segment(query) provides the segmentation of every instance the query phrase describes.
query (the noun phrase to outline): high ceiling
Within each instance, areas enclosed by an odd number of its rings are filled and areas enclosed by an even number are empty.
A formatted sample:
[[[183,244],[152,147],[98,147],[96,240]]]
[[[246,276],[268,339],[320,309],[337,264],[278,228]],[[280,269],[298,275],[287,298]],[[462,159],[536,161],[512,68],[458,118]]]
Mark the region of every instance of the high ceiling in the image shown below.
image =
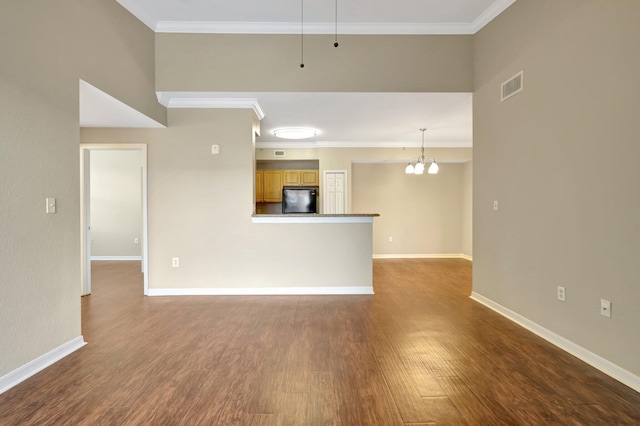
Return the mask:
[[[336,0],[276,0],[116,0],[155,31],[186,32],[297,33],[300,29],[302,7],[304,3],[304,22],[308,24],[307,31],[318,33],[331,33],[335,32],[336,10],[338,19],[338,31],[343,34],[423,34],[446,33],[469,34],[475,32],[516,0]]]
[[[290,146],[293,142],[279,140],[271,133],[274,128],[290,126],[307,126],[317,128],[321,133],[310,142],[323,146],[420,146],[420,127],[427,127],[426,145],[434,147],[472,147],[472,102],[470,93],[229,93],[211,94],[207,92],[206,96],[218,96],[225,99],[254,99],[266,116],[261,122],[262,134],[256,141],[265,144]],[[116,0],[155,32],[256,33],[296,33],[300,31],[301,0]],[[338,0],[338,33],[343,34],[473,34],[516,0]],[[335,29],[336,0],[304,0],[305,33],[333,33]],[[99,114],[92,114],[92,122],[80,125],[113,127],[122,125],[120,115],[114,113],[112,121],[107,113],[101,122]],[[108,111],[94,107],[98,100],[97,96],[92,104],[94,111]]]

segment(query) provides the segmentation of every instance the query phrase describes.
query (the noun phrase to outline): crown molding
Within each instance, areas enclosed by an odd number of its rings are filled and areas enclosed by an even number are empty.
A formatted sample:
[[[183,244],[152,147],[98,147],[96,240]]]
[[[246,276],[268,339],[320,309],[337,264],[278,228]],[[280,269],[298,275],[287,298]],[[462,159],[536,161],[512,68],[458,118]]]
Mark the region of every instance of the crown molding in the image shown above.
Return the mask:
[[[517,0],[497,0],[486,10],[477,18],[472,22],[471,27],[471,34],[475,34],[480,30],[486,25],[494,19],[515,2]]]
[[[300,34],[300,22],[226,22],[204,21],[169,21],[157,20],[134,0],[116,0],[119,4],[156,33],[197,33],[220,34]],[[496,0],[490,7],[471,23],[460,22],[454,23],[339,23],[338,30],[340,34],[349,35],[473,35],[517,0]],[[335,34],[335,22],[328,22],[316,23],[310,22],[305,24],[305,34]]]
[[[227,108],[252,109],[255,113],[258,119],[262,120],[265,116],[263,111],[256,98],[227,98],[219,97],[211,92],[164,92],[160,91],[156,93],[159,103],[168,108],[210,108],[214,109],[218,108],[223,109]]]
[[[159,33],[192,33],[225,34],[300,34],[300,22],[224,22],[202,21],[160,21],[155,24],[155,31]],[[443,23],[439,24],[409,23],[338,23],[339,34],[346,35],[444,35],[473,34],[473,25],[468,23]],[[311,23],[305,23],[304,34],[335,34],[335,23]]]

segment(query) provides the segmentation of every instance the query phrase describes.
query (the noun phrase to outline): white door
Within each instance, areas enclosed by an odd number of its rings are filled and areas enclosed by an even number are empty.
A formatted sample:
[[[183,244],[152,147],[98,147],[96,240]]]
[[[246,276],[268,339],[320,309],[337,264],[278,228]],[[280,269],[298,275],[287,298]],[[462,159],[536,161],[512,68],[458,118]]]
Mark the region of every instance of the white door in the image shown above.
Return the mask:
[[[345,214],[346,212],[347,189],[346,182],[346,171],[323,171],[323,186],[324,190],[323,199],[323,210],[324,214]]]

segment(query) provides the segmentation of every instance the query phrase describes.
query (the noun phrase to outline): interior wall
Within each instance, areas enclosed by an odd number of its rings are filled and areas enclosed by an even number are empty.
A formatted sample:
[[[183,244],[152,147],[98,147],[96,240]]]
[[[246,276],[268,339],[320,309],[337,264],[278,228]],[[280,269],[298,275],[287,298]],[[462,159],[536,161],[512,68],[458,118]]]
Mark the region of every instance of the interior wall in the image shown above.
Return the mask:
[[[462,249],[461,253],[468,258],[472,258],[473,254],[473,162],[470,161],[463,164],[463,181],[462,204]]]
[[[143,131],[120,129],[82,129],[83,143],[122,142],[134,143],[148,138],[149,230],[149,287],[151,293],[168,289],[227,289],[291,287],[372,287],[371,224],[255,224],[251,218],[254,206],[253,186],[254,146],[252,139],[253,112],[248,109],[171,109],[169,113],[169,128]],[[220,155],[211,155],[210,145],[220,144]],[[180,267],[172,267],[172,257],[180,257]],[[319,267],[331,263],[331,268]]]
[[[380,217],[376,218],[374,223],[373,244],[374,255],[429,255],[462,254],[463,182],[464,164],[440,164],[439,174],[408,175],[404,172],[405,164],[378,164],[354,164],[352,169],[353,213],[379,213]]]
[[[360,35],[342,35],[339,49],[334,48],[332,35],[305,35],[305,67],[300,69],[300,35],[185,34],[157,33],[156,39],[157,91],[277,91],[292,92],[308,91],[329,92],[469,92],[473,91],[472,35],[396,35],[392,36]]]
[[[142,188],[141,169],[143,165],[143,159],[142,152],[138,150],[90,150],[90,206],[91,224],[91,255],[105,257],[140,257],[142,244]]]
[[[640,340],[638,334],[640,293],[638,251],[640,244],[640,192],[637,187],[640,180],[637,116],[640,96],[640,50],[636,47],[640,36],[640,3],[635,1],[564,0],[518,1],[475,35],[474,152],[474,256],[473,281],[474,291],[632,373],[640,376]],[[499,97],[501,83],[524,69],[524,91],[501,104]],[[612,301],[612,318],[600,315],[600,298]],[[566,287],[566,303],[556,300],[557,285]],[[499,211],[493,212],[493,200],[499,200]]]
[[[0,300],[0,377],[81,335],[80,318],[80,224],[78,91],[80,78],[99,87],[160,122],[165,122],[164,108],[157,104],[154,91],[154,38],[152,32],[113,0],[98,0],[87,2],[64,0],[53,2],[9,0],[0,3],[0,151],[0,263],[1,279]],[[45,214],[45,197],[56,197],[57,213]]]

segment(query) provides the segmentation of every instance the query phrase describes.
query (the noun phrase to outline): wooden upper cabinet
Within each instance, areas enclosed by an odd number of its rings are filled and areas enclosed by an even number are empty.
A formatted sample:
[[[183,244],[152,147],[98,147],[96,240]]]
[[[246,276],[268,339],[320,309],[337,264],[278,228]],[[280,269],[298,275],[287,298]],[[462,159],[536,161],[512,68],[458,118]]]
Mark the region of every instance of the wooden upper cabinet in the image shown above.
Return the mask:
[[[318,170],[300,170],[300,177],[301,185],[306,186],[319,186],[319,175]]]
[[[301,184],[300,173],[300,171],[296,170],[284,170],[282,171],[283,177],[283,185],[286,186],[296,186]]]
[[[282,190],[283,186],[319,186],[318,170],[257,170],[255,175],[256,181],[256,202],[261,202],[274,203],[282,201]]]
[[[283,174],[281,170],[263,170],[263,183],[264,193],[263,202],[281,202],[282,200]]]
[[[255,176],[255,188],[256,202],[263,202],[264,200],[264,174],[262,170],[257,170]]]

